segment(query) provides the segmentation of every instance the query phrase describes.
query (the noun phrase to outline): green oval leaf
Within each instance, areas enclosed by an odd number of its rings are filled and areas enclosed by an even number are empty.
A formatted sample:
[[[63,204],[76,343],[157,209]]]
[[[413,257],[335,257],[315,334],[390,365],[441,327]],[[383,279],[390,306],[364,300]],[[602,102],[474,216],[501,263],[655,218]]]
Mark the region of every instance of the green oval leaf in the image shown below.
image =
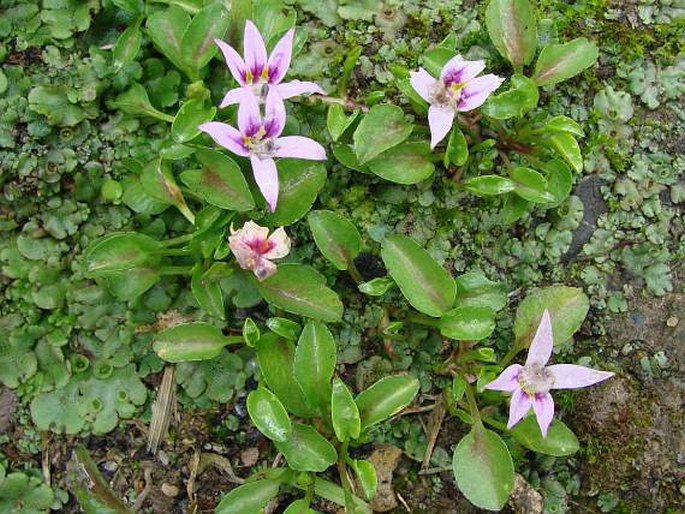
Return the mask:
[[[331,380],[335,368],[337,348],[332,335],[324,324],[317,322],[310,322],[305,325],[300,336],[295,353],[294,364],[294,377],[304,394],[306,401],[320,414],[326,413],[330,405],[331,397]]]
[[[171,131],[171,135],[174,140],[179,143],[184,143],[193,139],[200,134],[199,125],[214,118],[216,111],[216,107],[205,108],[204,104],[204,100],[196,99],[191,99],[184,102],[178,111],[172,123]]]
[[[168,362],[182,362],[206,360],[212,359],[219,355],[222,349],[228,344],[235,342],[223,335],[220,329],[208,323],[202,322],[192,322],[174,326],[161,331],[154,337],[153,348],[159,357]]]
[[[275,442],[275,445],[278,449],[285,457],[290,468],[300,471],[323,472],[337,461],[337,453],[335,449],[328,440],[323,437],[316,429],[311,426],[293,422],[291,438],[283,442]]]
[[[360,253],[362,245],[361,237],[355,226],[345,218],[331,211],[318,210],[310,212],[307,219],[315,242],[321,253],[339,270],[345,270],[349,267],[349,263]]]
[[[224,496],[215,509],[215,514],[253,514],[261,512],[268,502],[278,494],[280,482],[276,480],[266,479],[245,483],[234,489]]]
[[[449,338],[457,340],[465,340],[478,341],[486,338],[493,332],[495,327],[494,312],[490,309],[486,307],[462,306],[454,309],[448,312],[440,318],[439,325],[441,334]]]
[[[149,162],[143,169],[140,176],[140,184],[146,193],[156,199],[167,203],[176,207],[192,225],[194,222],[194,215],[189,209],[182,193],[174,178],[170,165],[167,161],[157,158]]]
[[[285,441],[291,436],[292,428],[289,416],[284,406],[274,394],[266,388],[261,387],[256,390],[252,391],[248,394],[246,403],[249,415],[252,421],[262,434],[271,440],[281,442]]]
[[[163,121],[170,122],[174,119],[165,113],[158,110],[151,104],[147,92],[143,86],[138,83],[134,83],[128,90],[118,95],[112,102],[112,106],[127,114],[135,116],[139,116],[143,115],[150,116]],[[29,101],[31,101],[34,91],[33,89],[29,95]],[[75,123],[71,123],[73,126]]]
[[[268,328],[280,336],[292,341],[297,341],[302,330],[302,326],[296,322],[286,318],[277,317],[274,317],[267,319],[266,324]]]
[[[342,318],[343,306],[336,293],[325,285],[325,278],[310,266],[292,263],[280,265],[276,274],[263,281],[258,283],[259,290],[265,300],[271,304],[288,312],[308,317],[325,322],[333,322],[338,321]]]
[[[375,495],[377,489],[378,481],[375,469],[372,463],[366,460],[360,460],[362,459],[352,461],[352,466],[357,476],[366,500],[371,500]]]
[[[358,286],[359,291],[370,296],[381,296],[396,285],[394,280],[389,277],[379,277],[366,282],[360,283]]]
[[[351,115],[347,116],[343,107],[339,104],[330,104],[327,115],[327,127],[333,141],[336,142],[354,122],[362,111],[356,109]]]
[[[314,414],[307,404],[303,393],[297,382],[293,379],[295,347],[292,341],[281,338],[272,333],[268,333],[261,336],[255,347],[260,370],[263,378],[269,388],[279,399],[290,413],[305,418]]]
[[[376,105],[363,117],[353,135],[355,152],[360,164],[364,164],[385,151],[403,142],[412,132],[412,125],[406,122],[403,111],[400,107],[392,105]]]
[[[142,33],[139,24],[137,23],[128,27],[119,37],[113,49],[113,63],[116,70],[120,69],[125,64],[133,60],[136,56],[140,48],[142,40]]]
[[[414,184],[427,179],[433,175],[435,167],[431,159],[432,153],[429,145],[424,142],[405,142],[393,147],[367,162],[370,171],[384,179],[395,183],[407,185]]]
[[[544,169],[547,173],[548,191],[555,199],[550,202],[549,207],[555,207],[559,205],[567,199],[573,187],[573,176],[571,170],[565,163],[557,159],[545,163]]]
[[[161,249],[161,244],[157,241],[148,236],[134,232],[123,232],[110,234],[96,240],[90,244],[84,256],[87,272],[90,277],[101,276],[111,272],[127,270],[141,265],[153,257],[156,252]]]
[[[527,0],[492,0],[488,5],[486,10],[485,19],[489,35],[494,45],[500,54],[510,62],[517,71],[532,61],[537,47],[537,23],[532,4]]]
[[[495,282],[488,279],[479,272],[468,272],[456,278],[457,288],[457,293],[455,305],[458,307],[464,306],[481,307],[486,307],[490,309],[494,312],[501,310],[506,304],[508,299],[506,287],[503,283]]]
[[[155,46],[179,69],[186,72],[186,65],[183,55],[182,37],[191,20],[189,16],[184,10],[179,7],[173,5],[166,9],[157,11],[148,16],[146,26],[149,34]]]
[[[223,320],[225,317],[224,300],[223,293],[220,287],[219,282],[206,274],[198,263],[195,267],[191,276],[191,291],[197,302],[201,308],[211,315]]]
[[[584,137],[584,132],[581,126],[574,120],[566,116],[560,115],[552,118],[545,123],[544,129],[548,131],[559,132],[565,132],[580,137]]]
[[[514,328],[514,333],[518,344],[523,344],[527,347],[533,338],[545,309],[549,310],[552,321],[554,341],[556,345],[566,342],[579,329],[589,310],[589,299],[581,289],[567,286],[552,286],[538,289],[527,296],[518,306]]]
[[[515,167],[510,172],[510,178],[514,181],[515,185],[514,192],[526,200],[531,202],[544,204],[553,201],[554,197],[546,191],[548,186],[547,181],[540,173],[532,169],[524,167]]]
[[[511,455],[505,443],[496,433],[479,426],[474,426],[470,432],[460,441],[455,449],[453,457],[453,471],[457,485],[466,498],[472,503],[478,507],[490,510],[499,510],[503,508],[513,487],[514,471]]]
[[[458,166],[462,166],[467,162],[469,154],[467,141],[461,129],[455,124],[451,132],[447,145],[443,162],[444,166],[447,167],[451,164]]]
[[[456,285],[450,274],[432,258],[430,254],[409,237],[401,235],[390,235],[382,242],[381,257],[390,275],[398,285],[404,296],[414,308],[430,316],[439,317],[450,309],[454,301],[456,293]]]
[[[339,441],[344,442],[350,439],[358,439],[361,429],[361,418],[358,408],[350,391],[346,385],[337,376],[333,381],[332,387],[331,404],[331,415],[333,427],[336,435]]]
[[[182,58],[191,74],[191,79],[196,81],[199,77],[199,70],[206,66],[217,51],[217,45],[213,42],[215,38],[222,39],[230,23],[230,19],[227,12],[221,3],[213,3],[202,8],[194,17],[183,33],[181,45]]]
[[[411,375],[395,375],[382,378],[360,393],[355,400],[361,417],[363,429],[378,423],[398,413],[413,401],[419,389],[419,381]]]
[[[574,136],[567,132],[559,132],[549,136],[546,140],[550,145],[577,173],[581,173],[583,169],[583,163],[581,151],[578,143]]]
[[[496,95],[490,96],[482,108],[482,112],[488,116],[496,119],[503,120],[522,116],[537,106],[539,98],[537,86],[534,81],[520,74],[514,74],[511,78],[511,85],[508,91]]]
[[[279,195],[276,210],[263,218],[265,224],[273,226],[287,226],[294,223],[308,213],[319,192],[325,183],[327,175],[325,166],[322,162],[296,159],[282,159],[277,162],[279,178]]]
[[[467,190],[479,196],[485,196],[500,195],[514,190],[515,186],[514,182],[507,178],[496,175],[481,175],[483,176],[474,177],[465,181],[464,185]]]
[[[252,195],[240,168],[231,158],[217,151],[205,149],[198,149],[195,155],[203,166],[202,170],[188,170],[181,173],[180,177],[190,190],[200,195],[207,202],[220,208],[242,212],[254,209],[255,205]]]
[[[536,452],[556,456],[568,456],[576,453],[579,449],[579,443],[574,433],[561,421],[554,419],[548,429],[547,436],[543,437],[537,422],[535,416],[531,415],[525,418],[514,426],[511,430],[512,436],[521,444],[527,448]]]
[[[598,47],[583,36],[564,44],[549,44],[543,48],[537,61],[532,79],[540,86],[552,85],[570,78],[578,74],[585,69],[594,65],[598,57]]]
[[[138,267],[122,271],[108,273],[104,276],[108,289],[114,297],[121,301],[129,301],[134,299],[141,295],[156,284],[161,278],[156,265],[152,269],[147,263],[145,267]]]

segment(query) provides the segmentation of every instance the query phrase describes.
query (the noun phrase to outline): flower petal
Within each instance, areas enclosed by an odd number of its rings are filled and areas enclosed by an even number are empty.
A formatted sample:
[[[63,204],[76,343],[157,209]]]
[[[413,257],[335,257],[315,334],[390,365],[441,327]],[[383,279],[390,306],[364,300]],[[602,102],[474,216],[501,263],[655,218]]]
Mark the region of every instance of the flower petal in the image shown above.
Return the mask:
[[[268,59],[267,70],[268,68],[268,83],[274,85],[280,83],[284,77],[289,67],[291,58],[293,44],[294,28],[291,28],[278,42],[273,49]]]
[[[504,79],[493,74],[487,74],[471,80],[462,88],[460,98],[457,104],[457,110],[463,112],[472,110],[482,105],[490,94],[498,88],[503,83]]]
[[[544,366],[548,361],[551,355],[553,348],[553,330],[549,311],[545,309],[534,337],[529,349],[525,365],[527,367],[534,365]]]
[[[508,392],[512,392],[520,388],[518,377],[523,367],[519,364],[512,364],[502,371],[502,373],[494,380],[485,385],[486,389],[496,390]]]
[[[313,82],[307,81],[294,80],[289,82],[276,85],[277,90],[282,99],[286,99],[308,93],[313,93],[325,95],[326,93],[319,85]]]
[[[242,137],[239,131],[233,127],[227,124],[219,122],[207,122],[198,126],[198,129],[208,134],[216,143],[237,155],[244,156],[248,156],[249,154],[248,150],[242,145]]]
[[[552,421],[554,413],[554,403],[551,395],[548,391],[547,393],[540,393],[536,394],[533,400],[532,406],[537,419],[538,424],[544,438],[547,434],[548,428]]]
[[[227,65],[232,75],[240,85],[245,85],[246,83],[245,79],[246,65],[236,50],[225,42],[217,38],[213,40],[219,47],[223,55]]]
[[[507,428],[511,428],[522,419],[529,410],[533,401],[531,397],[521,389],[517,389],[513,394],[511,398],[509,417]]]
[[[269,230],[268,227],[263,227],[251,220],[248,220],[239,231],[234,232],[234,234],[239,234],[243,241],[247,243],[258,241],[266,241],[267,239]]]
[[[431,150],[447,135],[452,126],[455,114],[452,108],[435,105],[431,105],[428,112],[428,118],[431,135]]]
[[[283,158],[296,158],[312,160],[327,160],[325,148],[313,139],[301,136],[286,136],[278,138],[274,141],[275,145],[275,156]]]
[[[286,118],[286,112],[284,103],[277,91],[275,87],[270,87],[266,98],[265,105],[264,127],[266,132],[265,137],[270,138],[276,138],[281,134],[285,126]]]
[[[248,19],[245,24],[243,50],[247,70],[251,72],[253,80],[247,82],[257,82],[261,75],[263,70],[267,64],[267,55],[264,41],[256,26]]]
[[[257,261],[254,267],[253,272],[259,281],[262,281],[268,278],[272,275],[277,272],[277,266],[266,258],[260,257]]]
[[[269,251],[263,254],[263,257],[267,259],[279,259],[284,257],[289,253],[291,245],[291,241],[282,226],[281,228],[276,229],[268,239],[269,244],[273,246]]]
[[[443,67],[440,78],[446,86],[453,84],[459,84],[467,82],[474,78],[485,69],[485,61],[481,60],[473,61],[465,61],[461,55],[457,55],[448,61]]]
[[[419,70],[415,72],[410,72],[410,83],[414,90],[425,100],[429,102],[431,101],[432,91],[436,84],[437,80],[430,75],[425,69],[419,67]]]
[[[602,381],[612,377],[614,373],[605,371],[597,370],[573,364],[556,364],[546,367],[546,370],[550,372],[554,379],[552,389],[572,389],[586,387]]]
[[[241,103],[246,95],[250,94],[251,90],[248,85],[248,87],[241,87],[232,89],[227,92],[219,105],[219,108],[224,108],[228,106],[234,104]]]
[[[257,133],[262,126],[262,121],[259,106],[259,100],[252,91],[251,88],[246,88],[246,92],[244,94],[238,109],[238,127],[242,135],[250,137]]]
[[[262,159],[252,154],[250,158],[253,170],[253,174],[258,187],[266,201],[270,211],[274,212],[277,204],[279,184],[277,169],[274,160],[269,158]]]

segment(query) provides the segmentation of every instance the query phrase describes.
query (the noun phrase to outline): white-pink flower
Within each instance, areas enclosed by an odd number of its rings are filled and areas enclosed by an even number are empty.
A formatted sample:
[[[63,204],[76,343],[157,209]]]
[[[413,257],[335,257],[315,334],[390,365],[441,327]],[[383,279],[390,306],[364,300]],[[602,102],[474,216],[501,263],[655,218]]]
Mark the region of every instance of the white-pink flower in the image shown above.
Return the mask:
[[[277,272],[277,266],[271,261],[285,257],[290,252],[291,241],[282,227],[275,230],[272,235],[268,236],[269,228],[262,227],[252,221],[247,221],[241,229],[234,231],[231,225],[231,234],[228,239],[230,248],[241,268],[252,271],[260,282]]]
[[[521,420],[532,407],[544,438],[554,415],[554,402],[549,391],[553,389],[573,389],[589,386],[607,379],[615,374],[611,372],[601,371],[573,364],[558,364],[546,366],[551,356],[553,347],[553,337],[551,319],[549,311],[545,310],[534,338],[530,346],[528,356],[524,365],[514,364],[506,368],[496,379],[485,386],[486,389],[496,390],[513,393],[511,399],[508,428],[512,427]]]
[[[230,71],[240,86],[227,92],[220,105],[221,108],[240,102],[249,90],[259,97],[265,84],[271,89],[275,88],[280,96],[284,99],[307,93],[325,94],[321,87],[312,82],[295,80],[285,83],[281,83],[290,65],[293,44],[294,28],[290,29],[277,43],[268,57],[264,41],[257,28],[251,21],[247,20],[245,25],[243,46],[244,54],[244,61],[235,49],[220,39],[214,39],[223,54]]]
[[[286,115],[284,103],[275,89],[271,88],[267,95],[265,103],[265,112],[262,119],[258,98],[250,90],[242,97],[238,110],[238,129],[221,122],[209,122],[199,125],[199,129],[210,135],[215,142],[237,155],[250,158],[255,180],[271,211],[275,210],[277,204],[279,188],[278,174],[274,157],[316,160],[326,160],[326,151],[320,144],[309,138],[301,136],[291,136],[279,137],[285,127]]]
[[[447,134],[451,129],[456,112],[463,112],[472,110],[483,104],[489,95],[501,85],[504,79],[494,74],[489,74],[477,77],[485,68],[484,60],[472,61],[465,61],[459,54],[445,64],[438,79],[433,78],[425,69],[419,67],[419,71],[410,73],[410,83],[420,96],[431,104],[429,108],[428,117],[431,134],[431,148],[435,147]]]

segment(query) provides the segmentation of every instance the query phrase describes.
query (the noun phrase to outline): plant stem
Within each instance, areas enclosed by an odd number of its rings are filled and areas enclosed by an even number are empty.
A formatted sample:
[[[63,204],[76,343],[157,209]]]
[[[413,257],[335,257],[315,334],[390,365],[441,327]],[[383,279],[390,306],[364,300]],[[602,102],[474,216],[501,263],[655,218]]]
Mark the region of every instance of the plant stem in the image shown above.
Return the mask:
[[[348,263],[348,272],[357,285],[363,282],[364,282],[363,278],[360,273],[356,267],[356,266],[353,259],[351,259]]]
[[[353,503],[353,495],[347,472],[346,460],[348,460],[348,442],[346,441],[339,447],[337,467],[344,494],[346,510]]]
[[[507,425],[489,416],[483,416],[482,419],[484,422],[500,430],[505,431],[507,430]]]
[[[440,320],[431,318],[417,313],[412,312],[407,316],[407,320],[414,323],[435,327],[439,327]]]
[[[482,422],[479,409],[476,402],[475,397],[472,390],[471,385],[467,383],[465,394],[471,416],[474,418],[476,424],[482,427]]]
[[[165,247],[173,246],[184,243],[192,239],[193,235],[194,234],[184,234],[184,235],[169,239],[161,242]]]
[[[158,255],[167,256],[183,256],[188,255],[190,254],[190,250],[186,248],[177,248],[173,249],[167,249],[156,252]]]
[[[190,275],[192,272],[193,266],[165,266],[159,270],[159,275]]]
[[[514,345],[508,352],[500,362],[499,364],[504,368],[516,355],[519,352],[523,349],[518,343],[515,343]]]

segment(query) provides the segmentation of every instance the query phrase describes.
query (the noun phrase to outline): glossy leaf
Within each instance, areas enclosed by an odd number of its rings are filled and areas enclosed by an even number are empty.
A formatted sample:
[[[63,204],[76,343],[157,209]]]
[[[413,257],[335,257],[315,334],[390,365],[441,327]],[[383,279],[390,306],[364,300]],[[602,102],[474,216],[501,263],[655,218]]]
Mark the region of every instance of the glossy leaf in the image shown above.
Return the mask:
[[[189,189],[202,197],[206,202],[221,208],[241,212],[254,209],[255,205],[252,195],[240,168],[231,158],[215,150],[199,149],[195,155],[203,166],[202,170],[186,170],[179,176]]]
[[[385,420],[401,411],[413,401],[419,389],[419,381],[411,375],[395,375],[382,378],[360,393],[355,400],[361,417],[363,429]]]
[[[449,338],[457,340],[463,340],[478,341],[486,338],[493,332],[495,327],[494,312],[490,309],[486,307],[468,306],[461,306],[449,311],[440,318],[439,326],[441,334]]]
[[[279,178],[279,193],[278,202],[275,212],[268,215],[263,219],[264,224],[275,226],[287,226],[292,224],[308,213],[326,181],[327,176],[325,164],[317,161],[294,159],[281,159],[277,163]]]
[[[183,103],[174,118],[171,129],[171,135],[174,140],[179,143],[184,143],[193,139],[200,134],[199,125],[213,119],[216,112],[216,107],[205,108],[204,104],[204,100],[196,99],[190,99]]]
[[[201,308],[211,315],[223,320],[225,317],[223,293],[217,280],[213,280],[206,276],[201,266],[197,265],[193,271],[191,278],[191,290],[196,300]]]
[[[448,48],[441,46],[437,46],[437,47],[427,50],[422,56],[423,65],[430,74],[435,77],[439,77],[444,66],[448,61],[456,55],[456,51],[452,48]]]
[[[286,318],[277,317],[274,317],[267,319],[266,324],[269,329],[280,336],[292,341],[297,341],[302,330],[302,326],[296,322]]]
[[[111,272],[127,270],[142,265],[152,258],[157,251],[161,249],[161,244],[157,241],[146,235],[134,232],[123,232],[110,234],[96,240],[90,244],[84,255],[87,275],[91,277],[101,276]]]
[[[297,382],[293,379],[294,373],[294,365],[295,347],[293,342],[279,337],[272,333],[267,333],[262,335],[256,345],[257,358],[262,376],[268,387],[279,399],[290,413],[305,418],[312,416],[313,412],[306,403],[304,395]]]
[[[568,79],[580,73],[585,69],[594,65],[598,57],[598,47],[583,36],[564,44],[549,44],[542,49],[536,64],[533,79],[539,86],[551,85]]]
[[[194,216],[188,207],[182,193],[173,176],[170,166],[168,162],[158,158],[149,162],[141,172],[140,183],[145,192],[154,198],[174,206],[185,216],[191,224],[194,223]]]
[[[264,436],[274,441],[281,442],[285,441],[290,438],[292,431],[292,427],[289,416],[284,406],[274,394],[266,388],[261,387],[252,391],[248,395],[246,403],[250,418],[254,424]]]
[[[368,162],[367,165],[371,172],[384,179],[395,183],[408,185],[417,183],[427,179],[433,175],[435,167],[431,159],[432,154],[429,144],[422,142],[404,142],[385,151]]]
[[[548,131],[559,132],[565,132],[578,137],[584,137],[584,132],[581,126],[574,120],[566,116],[560,115],[552,118],[544,124],[544,129]]]
[[[527,448],[539,453],[561,457],[572,455],[578,451],[579,447],[579,441],[573,432],[562,422],[554,418],[548,429],[547,435],[543,438],[541,431],[534,415],[529,415],[514,426],[511,430],[511,435],[521,444]]]
[[[294,362],[294,377],[304,394],[306,401],[318,412],[322,414],[327,413],[331,400],[331,381],[336,364],[337,350],[336,344],[331,333],[324,324],[317,322],[309,322],[305,326],[301,334],[296,348]]]
[[[390,235],[382,242],[381,257],[390,275],[398,285],[404,296],[414,308],[430,316],[439,317],[450,309],[454,301],[456,293],[456,285],[450,274],[432,258],[430,254],[409,237],[401,235]]]
[[[376,105],[363,117],[354,133],[353,137],[356,156],[358,157],[360,164],[364,164],[385,151],[403,142],[412,133],[412,125],[406,122],[403,111],[400,107],[392,105]]]
[[[467,435],[460,441],[455,449],[453,457],[453,472],[459,489],[469,501],[478,507],[490,510],[499,510],[504,507],[513,488],[514,470],[510,453],[505,443],[495,432],[485,429],[481,426],[475,425]]]
[[[297,471],[323,472],[337,461],[337,452],[330,442],[326,439],[312,426],[293,422],[291,438],[283,442],[275,442],[275,446],[284,456],[288,463],[289,467]]]
[[[330,322],[338,321],[342,318],[343,306],[335,292],[328,288],[324,277],[311,267],[300,264],[283,264],[278,267],[277,273],[257,285],[265,301],[288,312],[312,318],[319,321]]]
[[[130,88],[117,96],[112,102],[112,106],[127,114],[135,116],[149,116],[164,121],[169,122],[173,122],[173,117],[155,108],[150,101],[147,92],[143,86],[138,83],[134,83]]]
[[[511,85],[508,91],[495,95],[490,96],[482,108],[483,113],[495,119],[504,120],[516,117],[521,117],[538,105],[539,97],[537,86],[534,81],[520,74],[514,74],[511,78]]]
[[[505,195],[502,209],[500,210],[499,214],[502,226],[506,227],[518,220],[529,210],[530,202],[529,202],[513,192],[510,192]]]
[[[217,51],[217,45],[213,42],[215,38],[223,39],[225,33],[230,23],[230,19],[226,10],[221,3],[213,3],[205,6],[194,16],[191,23],[185,28],[182,39],[181,48],[182,58],[189,72],[192,80],[197,80],[199,76],[199,70],[206,66]]]
[[[113,62],[115,70],[119,69],[124,65],[134,60],[140,48],[142,40],[142,35],[139,24],[137,22],[136,24],[129,26],[119,37],[113,49]]]
[[[316,514],[316,512],[309,508],[310,503],[305,499],[298,499],[291,503],[282,514]]]
[[[259,328],[252,318],[247,317],[243,323],[242,334],[246,344],[251,347],[255,347],[261,336]]]
[[[372,463],[366,460],[359,459],[352,462],[352,466],[357,476],[360,485],[364,494],[363,495],[366,500],[371,500],[375,495],[377,489],[378,483],[377,475],[374,467]]]
[[[545,164],[544,168],[547,173],[548,191],[554,198],[550,203],[549,207],[554,207],[559,205],[567,199],[571,192],[573,185],[573,176],[571,170],[565,163],[560,160],[555,159]]]
[[[161,331],[154,337],[153,348],[159,357],[168,362],[183,362],[207,360],[215,358],[227,344],[235,343],[235,341],[223,335],[220,329],[206,322],[191,322],[174,326]]]
[[[334,378],[332,385],[331,408],[331,415],[334,432],[339,441],[344,442],[350,439],[356,439],[359,437],[361,428],[361,419],[359,411],[351,393],[345,384],[338,378]]]
[[[578,143],[574,136],[567,132],[561,132],[550,135],[547,139],[549,143],[557,152],[577,173],[581,173],[583,169],[583,163],[581,151]]]
[[[339,270],[345,270],[349,267],[349,263],[361,252],[362,242],[361,237],[355,226],[345,218],[334,212],[330,211],[319,210],[310,212],[308,216],[308,222],[315,242],[320,252]]]
[[[190,22],[190,17],[184,10],[179,7],[173,5],[166,9],[156,11],[148,16],[146,25],[149,34],[154,44],[179,70],[186,71],[186,64],[183,55],[183,50],[182,41],[183,35]]]
[[[144,266],[122,271],[108,273],[104,276],[108,289],[114,297],[121,301],[129,301],[134,299],[141,295],[156,284],[162,278],[157,269],[159,266],[150,267],[150,263]]]
[[[243,484],[232,490],[226,495],[222,499],[215,509],[215,514],[254,514],[262,511],[269,501],[277,495],[279,490],[280,482],[276,480],[268,479],[262,479],[256,481]]]
[[[345,132],[355,121],[361,112],[360,110],[356,110],[348,116],[346,115],[343,107],[339,104],[330,104],[327,115],[327,127],[333,141],[336,143]]]
[[[367,165],[360,164],[352,146],[347,144],[335,144],[332,148],[332,153],[338,161],[340,163],[346,167],[363,173],[369,174],[371,173]]]
[[[512,64],[516,71],[520,71],[523,66],[529,64],[534,57],[537,45],[537,23],[533,7],[529,0],[491,0],[486,9],[485,21],[490,38],[500,54]]]
[[[506,287],[503,283],[491,281],[479,272],[471,272],[460,275],[456,278],[457,288],[457,293],[455,306],[487,307],[494,312],[501,310],[507,304],[507,291]]]
[[[359,291],[367,295],[372,296],[381,296],[391,289],[395,284],[394,280],[389,277],[379,277],[369,281],[361,283],[358,286]]]
[[[514,330],[517,343],[529,345],[536,331],[545,308],[550,311],[552,322],[554,344],[561,344],[565,342],[579,329],[589,310],[589,299],[580,288],[564,286],[551,286],[538,289],[528,295],[519,305],[516,315]]]
[[[447,145],[443,162],[444,166],[447,167],[451,164],[457,166],[462,166],[467,162],[469,154],[467,141],[461,129],[455,124],[452,129]]]
[[[547,180],[538,172],[530,168],[522,167],[515,167],[510,172],[510,178],[514,181],[515,185],[514,192],[523,198],[534,203],[548,203],[554,200],[553,196],[547,192]]]
[[[515,189],[515,185],[513,181],[507,178],[496,175],[481,175],[483,176],[474,177],[465,181],[464,185],[467,190],[479,196],[486,196],[499,195],[513,191]]]

